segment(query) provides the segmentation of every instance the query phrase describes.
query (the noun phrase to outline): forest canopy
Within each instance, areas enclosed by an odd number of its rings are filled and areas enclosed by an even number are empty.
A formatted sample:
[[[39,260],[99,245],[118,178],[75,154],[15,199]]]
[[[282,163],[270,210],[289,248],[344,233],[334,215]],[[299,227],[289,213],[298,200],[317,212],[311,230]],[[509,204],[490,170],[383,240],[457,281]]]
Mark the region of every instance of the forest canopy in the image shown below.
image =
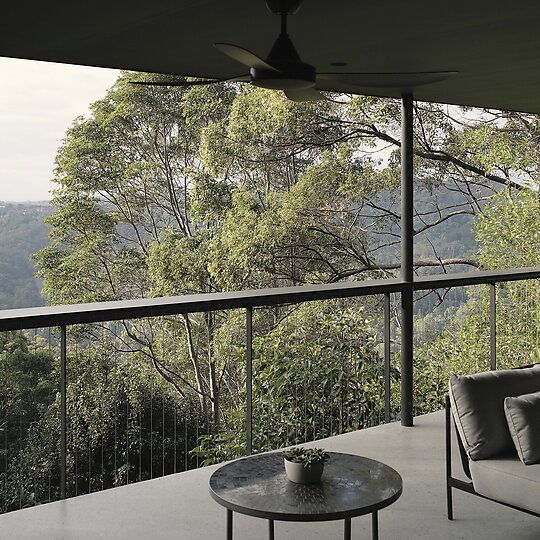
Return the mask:
[[[400,205],[399,158],[400,103],[391,99],[328,94],[326,101],[293,104],[280,93],[237,84],[160,88],[128,84],[134,80],[168,80],[166,76],[123,73],[104,98],[92,104],[90,116],[75,119],[57,153],[50,244],[36,254],[39,275],[44,281],[44,292],[50,304],[77,303],[393,277],[399,268]],[[74,329],[71,339],[79,345],[70,362],[70,414],[77,418],[69,448],[73,455],[86,454],[92,471],[98,446],[111,444],[112,425],[95,412],[103,401],[124,415],[123,464],[109,462],[105,472],[111,485],[130,481],[139,466],[139,477],[154,475],[152,458],[143,460],[130,438],[153,413],[157,393],[162,397],[163,419],[180,410],[192,422],[185,429],[183,463],[210,462],[237,456],[245,452],[245,320],[236,310],[127,321]],[[415,117],[415,270],[417,274],[538,265],[538,179],[540,123],[536,115],[415,103]],[[373,425],[384,419],[381,297],[368,297],[257,309],[254,314],[254,444],[259,451]],[[489,325],[483,288],[451,296],[442,290],[417,303],[417,339],[415,355],[415,402],[417,413],[438,410],[450,372],[483,369],[488,355],[485,338]],[[537,283],[502,287],[500,355],[511,345],[515,353],[501,364],[531,359],[531,343],[539,344],[530,322],[538,311]],[[35,416],[27,445],[14,463],[22,463],[46,444],[52,453],[56,445],[35,435],[52,427],[56,403],[49,395],[43,414]],[[399,386],[399,354],[395,352],[392,363],[392,387]],[[393,351],[399,350],[398,319],[393,319]],[[398,398],[393,391],[391,418],[399,418]],[[144,436],[155,442],[153,427]],[[90,476],[85,481],[90,491],[95,482]],[[165,456],[165,420],[161,424]]]

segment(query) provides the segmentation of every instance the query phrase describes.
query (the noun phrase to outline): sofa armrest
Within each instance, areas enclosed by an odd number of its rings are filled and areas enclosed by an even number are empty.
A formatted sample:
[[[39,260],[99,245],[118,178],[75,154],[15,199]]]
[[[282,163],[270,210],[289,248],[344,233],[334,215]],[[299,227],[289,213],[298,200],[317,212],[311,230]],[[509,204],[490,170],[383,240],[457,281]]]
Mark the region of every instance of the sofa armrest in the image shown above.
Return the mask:
[[[446,442],[447,476],[451,478],[451,437],[452,425],[453,425],[458,445],[463,472],[468,478],[472,480],[469,463],[469,459],[454,421],[451,409],[450,399],[447,394],[445,398],[446,410],[446,419],[445,423],[446,437]]]

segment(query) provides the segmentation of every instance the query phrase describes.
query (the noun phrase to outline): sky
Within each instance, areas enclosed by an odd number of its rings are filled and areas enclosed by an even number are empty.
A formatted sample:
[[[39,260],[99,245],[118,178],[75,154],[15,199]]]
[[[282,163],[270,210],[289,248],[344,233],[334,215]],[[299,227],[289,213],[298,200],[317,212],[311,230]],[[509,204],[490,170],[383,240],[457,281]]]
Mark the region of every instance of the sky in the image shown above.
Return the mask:
[[[52,180],[55,156],[67,129],[76,117],[89,114],[88,106],[105,95],[107,89],[112,86],[119,74],[117,70],[76,66],[5,58],[0,57],[0,201],[39,201],[51,199],[50,191],[54,187]]]

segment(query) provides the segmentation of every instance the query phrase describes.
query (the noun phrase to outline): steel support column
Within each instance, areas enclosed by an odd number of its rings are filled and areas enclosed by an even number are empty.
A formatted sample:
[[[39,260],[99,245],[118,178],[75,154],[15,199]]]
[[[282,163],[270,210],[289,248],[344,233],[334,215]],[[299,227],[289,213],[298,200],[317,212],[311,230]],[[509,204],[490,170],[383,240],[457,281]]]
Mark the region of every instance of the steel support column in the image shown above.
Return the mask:
[[[413,426],[413,420],[413,98],[412,94],[403,94],[402,99],[401,154],[401,279],[408,284],[403,290],[401,297],[401,421],[403,426]]]
[[[60,347],[60,366],[61,370],[60,377],[60,395],[61,399],[60,416],[61,427],[60,432],[60,449],[61,499],[66,499],[66,489],[67,481],[66,477],[67,463],[67,329],[65,324],[60,327],[61,332]]]
[[[497,360],[496,339],[497,335],[496,322],[497,318],[496,311],[496,283],[489,284],[490,292],[490,360],[490,370],[497,370]]]
[[[246,451],[247,455],[252,455],[252,423],[253,419],[252,406],[252,337],[252,328],[253,308],[249,306],[246,310]]]

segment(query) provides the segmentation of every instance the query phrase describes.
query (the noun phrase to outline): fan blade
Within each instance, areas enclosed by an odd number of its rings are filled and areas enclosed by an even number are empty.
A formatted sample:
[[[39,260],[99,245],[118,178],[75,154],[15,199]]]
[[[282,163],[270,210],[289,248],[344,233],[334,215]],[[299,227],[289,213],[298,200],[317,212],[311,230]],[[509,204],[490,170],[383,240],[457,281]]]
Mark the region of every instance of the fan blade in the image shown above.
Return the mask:
[[[438,72],[414,72],[392,73],[318,73],[316,78],[322,81],[334,81],[339,83],[355,85],[361,87],[377,87],[381,88],[388,87],[414,87],[433,83],[445,80],[458,73],[457,71],[442,71]]]
[[[218,50],[234,60],[248,67],[263,70],[279,71],[265,61],[246,49],[232,44],[222,43],[215,43],[214,45]]]
[[[304,88],[306,89],[286,90],[284,92],[285,96],[289,99],[296,102],[300,102],[317,101],[326,99],[324,95],[314,88]]]
[[[177,87],[187,87],[201,85],[207,85],[226,82],[250,82],[250,76],[248,75],[230,78],[224,79],[201,80],[189,81],[172,81],[168,82],[162,81],[129,81],[129,84],[150,86]]]

